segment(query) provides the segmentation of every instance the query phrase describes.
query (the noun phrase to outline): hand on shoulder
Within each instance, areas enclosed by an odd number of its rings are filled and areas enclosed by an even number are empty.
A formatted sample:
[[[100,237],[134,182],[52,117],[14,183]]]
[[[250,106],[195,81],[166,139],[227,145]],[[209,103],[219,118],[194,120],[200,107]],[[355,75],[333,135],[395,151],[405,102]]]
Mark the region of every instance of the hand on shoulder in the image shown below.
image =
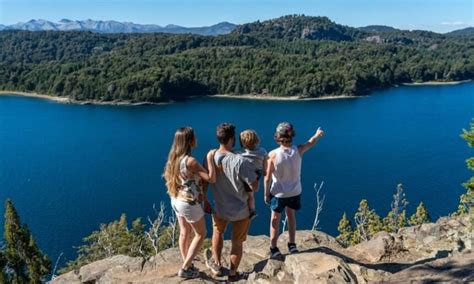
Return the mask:
[[[187,163],[188,168],[193,168],[193,166],[194,166],[199,162],[192,156],[188,156]]]

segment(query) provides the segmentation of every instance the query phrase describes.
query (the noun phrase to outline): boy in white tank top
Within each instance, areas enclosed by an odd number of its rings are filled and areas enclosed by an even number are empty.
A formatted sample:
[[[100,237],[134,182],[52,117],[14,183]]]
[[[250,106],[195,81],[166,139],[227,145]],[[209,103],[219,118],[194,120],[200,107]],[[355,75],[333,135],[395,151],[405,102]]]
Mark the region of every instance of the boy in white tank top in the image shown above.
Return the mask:
[[[288,246],[289,253],[294,253],[299,252],[295,243],[296,225],[295,211],[301,209],[301,202],[300,197],[302,189],[301,184],[301,167],[302,157],[305,152],[313,147],[319,139],[325,134],[319,127],[316,132],[306,143],[296,146],[292,144],[293,139],[296,133],[292,125],[286,121],[277,125],[275,136],[275,140],[280,146],[269,153],[269,157],[268,162],[264,185],[265,195],[265,203],[270,205],[272,211],[271,215],[270,230],[270,238],[271,242],[270,253],[271,258],[277,258],[281,256],[281,253],[277,246],[281,213],[285,211],[288,218],[289,241]]]

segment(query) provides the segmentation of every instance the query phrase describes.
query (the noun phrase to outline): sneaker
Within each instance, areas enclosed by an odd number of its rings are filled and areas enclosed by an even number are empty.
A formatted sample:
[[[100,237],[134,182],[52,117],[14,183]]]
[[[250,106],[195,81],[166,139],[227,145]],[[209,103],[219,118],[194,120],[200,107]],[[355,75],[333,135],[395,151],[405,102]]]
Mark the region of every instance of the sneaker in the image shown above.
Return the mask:
[[[270,251],[270,258],[273,259],[280,258],[282,255],[279,249],[277,248],[279,247],[274,247],[273,249],[271,246]]]
[[[251,210],[250,213],[249,217],[250,221],[254,220],[258,215],[256,211],[255,210]]]
[[[182,278],[191,279],[197,278],[200,275],[199,270],[198,270],[192,266],[187,269],[185,269],[181,268],[178,273],[178,276]]]
[[[199,271],[197,272],[201,271],[196,267],[195,268],[194,264],[190,264],[192,265],[188,268],[194,270],[195,271]]]
[[[228,282],[236,282],[242,280],[246,280],[248,278],[248,274],[239,272],[235,272],[237,273],[234,275],[228,275]]]
[[[206,266],[210,269],[212,274],[216,277],[218,277],[222,276],[222,267],[216,264],[213,258],[212,257],[212,252],[210,249],[206,249],[205,254],[205,260]]]
[[[295,243],[288,243],[288,250],[290,254],[294,254],[299,252]]]

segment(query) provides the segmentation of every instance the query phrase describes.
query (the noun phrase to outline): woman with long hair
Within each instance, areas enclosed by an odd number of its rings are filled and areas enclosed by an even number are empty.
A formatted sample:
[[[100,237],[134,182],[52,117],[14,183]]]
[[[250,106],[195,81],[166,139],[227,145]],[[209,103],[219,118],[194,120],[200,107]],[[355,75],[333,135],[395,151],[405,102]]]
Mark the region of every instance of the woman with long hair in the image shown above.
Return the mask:
[[[214,152],[211,151],[207,156],[207,163],[209,171],[204,168],[192,155],[192,151],[197,145],[197,141],[192,127],[180,127],[175,133],[173,143],[169,152],[168,158],[163,175],[165,179],[173,210],[177,214],[180,229],[179,242],[179,247],[183,260],[183,264],[178,273],[179,276],[185,278],[195,278],[199,276],[199,271],[192,263],[194,258],[199,251],[206,235],[206,226],[204,216],[204,212],[201,203],[205,197],[203,193],[203,182],[214,183],[216,178],[213,160]],[[194,237],[190,242],[191,232],[194,232]]]

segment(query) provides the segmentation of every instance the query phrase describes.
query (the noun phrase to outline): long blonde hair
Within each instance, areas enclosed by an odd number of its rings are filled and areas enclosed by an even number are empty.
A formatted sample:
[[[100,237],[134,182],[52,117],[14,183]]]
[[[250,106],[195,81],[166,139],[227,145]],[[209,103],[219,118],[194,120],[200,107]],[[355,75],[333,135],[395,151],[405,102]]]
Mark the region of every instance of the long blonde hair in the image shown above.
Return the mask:
[[[169,152],[168,158],[163,175],[168,190],[168,194],[172,197],[176,197],[178,193],[181,182],[180,177],[180,163],[183,157],[191,154],[191,150],[195,143],[195,139],[194,130],[190,127],[182,127],[177,129],[175,133],[173,143]]]

